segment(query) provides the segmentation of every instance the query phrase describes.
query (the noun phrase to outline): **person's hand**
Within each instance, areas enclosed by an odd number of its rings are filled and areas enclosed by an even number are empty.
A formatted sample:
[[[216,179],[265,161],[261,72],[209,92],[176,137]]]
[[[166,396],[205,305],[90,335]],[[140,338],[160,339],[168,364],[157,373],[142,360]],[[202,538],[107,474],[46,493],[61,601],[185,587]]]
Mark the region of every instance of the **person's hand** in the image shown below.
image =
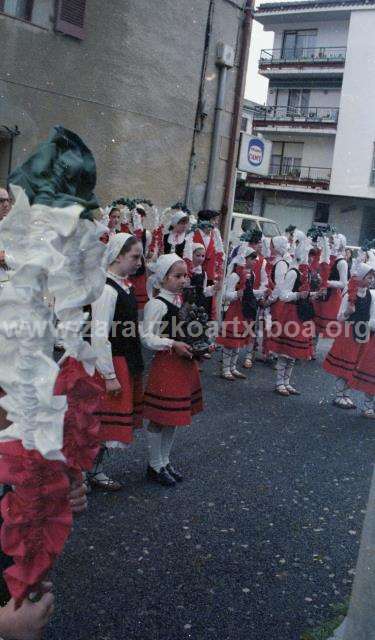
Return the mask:
[[[213,290],[214,294],[220,293],[219,292],[221,288],[221,282],[219,281],[215,281],[213,286]]]
[[[237,290],[237,298],[238,300],[242,300],[243,298],[244,292],[243,290],[239,290],[238,292]]]
[[[298,299],[300,299],[304,300],[308,298],[309,296],[309,292],[307,291],[303,291],[298,293]]]
[[[317,300],[318,299],[320,295],[319,292],[311,292],[310,294],[310,298],[313,300]]]
[[[87,508],[87,495],[86,497],[87,490],[83,482],[84,481],[74,481],[71,485],[71,489],[69,495],[69,501],[71,509],[73,514],[79,515],[85,512]]]
[[[190,359],[193,357],[192,349],[189,345],[185,344],[187,343],[175,341],[173,347],[174,350],[178,356],[183,357]]]
[[[327,296],[328,291],[327,288],[324,288],[319,291],[320,297],[320,299],[324,300]]]
[[[109,380],[105,380],[106,391],[108,395],[113,396],[115,397],[120,395],[122,390],[121,386],[117,378],[116,378]]]
[[[348,316],[352,315],[355,311],[355,305],[353,303],[349,303],[347,306],[347,314]]]
[[[0,635],[6,640],[41,640],[44,629],[54,612],[54,595],[49,592],[43,595],[39,602],[33,603],[26,599],[16,611],[14,599],[11,599],[6,606],[0,609]]]

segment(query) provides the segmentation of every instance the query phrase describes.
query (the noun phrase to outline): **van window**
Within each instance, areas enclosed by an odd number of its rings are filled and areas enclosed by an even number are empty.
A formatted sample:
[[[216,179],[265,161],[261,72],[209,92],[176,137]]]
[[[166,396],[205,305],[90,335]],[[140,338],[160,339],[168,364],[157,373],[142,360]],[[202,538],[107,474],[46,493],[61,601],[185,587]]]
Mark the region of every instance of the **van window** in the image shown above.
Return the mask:
[[[279,235],[280,233],[278,227],[273,223],[268,222],[264,222],[264,223],[260,222],[262,228],[263,234],[267,237],[274,237]]]
[[[243,219],[241,224],[241,228],[243,232],[247,232],[251,231],[256,228],[258,228],[257,223],[256,221],[249,219]]]

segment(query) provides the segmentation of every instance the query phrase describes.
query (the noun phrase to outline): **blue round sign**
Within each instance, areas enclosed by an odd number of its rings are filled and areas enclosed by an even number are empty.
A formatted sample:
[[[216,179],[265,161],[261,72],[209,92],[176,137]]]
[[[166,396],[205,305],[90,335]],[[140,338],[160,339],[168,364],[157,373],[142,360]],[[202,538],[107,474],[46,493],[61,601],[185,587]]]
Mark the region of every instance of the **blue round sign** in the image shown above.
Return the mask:
[[[254,138],[249,141],[248,152],[248,161],[252,166],[259,167],[262,163],[264,155],[265,147],[264,143],[260,140]]]

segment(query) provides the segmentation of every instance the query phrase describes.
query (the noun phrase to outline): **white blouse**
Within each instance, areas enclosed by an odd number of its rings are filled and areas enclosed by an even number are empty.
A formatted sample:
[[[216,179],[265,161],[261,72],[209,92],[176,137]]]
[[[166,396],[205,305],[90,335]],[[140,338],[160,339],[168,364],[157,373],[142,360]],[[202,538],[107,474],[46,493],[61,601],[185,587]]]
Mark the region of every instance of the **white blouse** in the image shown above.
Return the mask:
[[[337,269],[339,274],[340,280],[336,281],[328,281],[327,284],[328,287],[331,288],[341,289],[342,290],[346,288],[348,284],[348,264],[345,259],[341,259],[337,265]]]
[[[286,256],[280,257],[276,263],[274,274],[275,286],[269,298],[270,303],[277,301],[281,297],[281,293],[286,275],[289,270],[290,260],[290,255]]]
[[[238,300],[238,292],[236,288],[240,280],[240,276],[236,272],[232,272],[226,279],[226,283],[224,297],[224,302],[229,303]],[[253,290],[254,296],[255,294],[256,299],[260,299],[264,295],[264,290],[261,286],[261,288],[257,290]]]
[[[168,306],[161,300],[154,298],[147,302],[144,309],[144,316],[140,331],[142,344],[151,350],[160,351],[170,350],[173,346],[174,340],[159,336],[162,332],[162,323],[163,317],[168,313]],[[163,288],[162,287],[158,295],[164,298],[169,302],[181,308],[181,301],[178,296]]]
[[[106,284],[100,297],[92,305],[91,344],[97,357],[96,368],[104,379],[114,379],[116,376],[113,363],[111,343],[109,339],[112,323],[114,318],[118,294],[116,290],[111,286]],[[128,293],[130,292],[130,288],[124,284],[124,279],[110,272],[106,275],[112,279]]]
[[[287,272],[283,282],[280,288],[280,292],[279,297],[281,301],[286,302],[290,302],[298,300],[298,292],[294,292],[293,288],[297,279],[297,271],[294,269],[292,269]]]

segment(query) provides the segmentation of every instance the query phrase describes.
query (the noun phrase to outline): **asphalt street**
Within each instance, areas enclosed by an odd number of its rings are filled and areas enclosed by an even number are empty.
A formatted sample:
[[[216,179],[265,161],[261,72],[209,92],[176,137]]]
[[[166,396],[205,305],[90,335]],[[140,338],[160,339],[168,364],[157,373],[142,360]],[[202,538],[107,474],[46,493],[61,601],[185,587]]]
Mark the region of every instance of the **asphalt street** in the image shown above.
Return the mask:
[[[334,380],[321,369],[322,351],[317,362],[297,365],[293,382],[304,392],[301,397],[279,398],[273,391],[275,373],[270,367],[257,363],[245,382],[224,382],[218,376],[218,357],[204,365],[203,378],[207,407],[190,428],[179,429],[172,461],[185,474],[185,481],[173,490],[145,483],[146,451],[144,432],[138,432],[135,444],[127,451],[112,454],[105,467],[111,476],[124,482],[125,488],[120,494],[91,493],[88,513],[76,521],[74,532],[57,567],[54,579],[57,600],[56,613],[45,637],[54,640],[299,640],[302,631],[332,617],[334,604],[343,602],[350,594],[375,455],[375,425],[355,412],[336,409],[332,404]]]

